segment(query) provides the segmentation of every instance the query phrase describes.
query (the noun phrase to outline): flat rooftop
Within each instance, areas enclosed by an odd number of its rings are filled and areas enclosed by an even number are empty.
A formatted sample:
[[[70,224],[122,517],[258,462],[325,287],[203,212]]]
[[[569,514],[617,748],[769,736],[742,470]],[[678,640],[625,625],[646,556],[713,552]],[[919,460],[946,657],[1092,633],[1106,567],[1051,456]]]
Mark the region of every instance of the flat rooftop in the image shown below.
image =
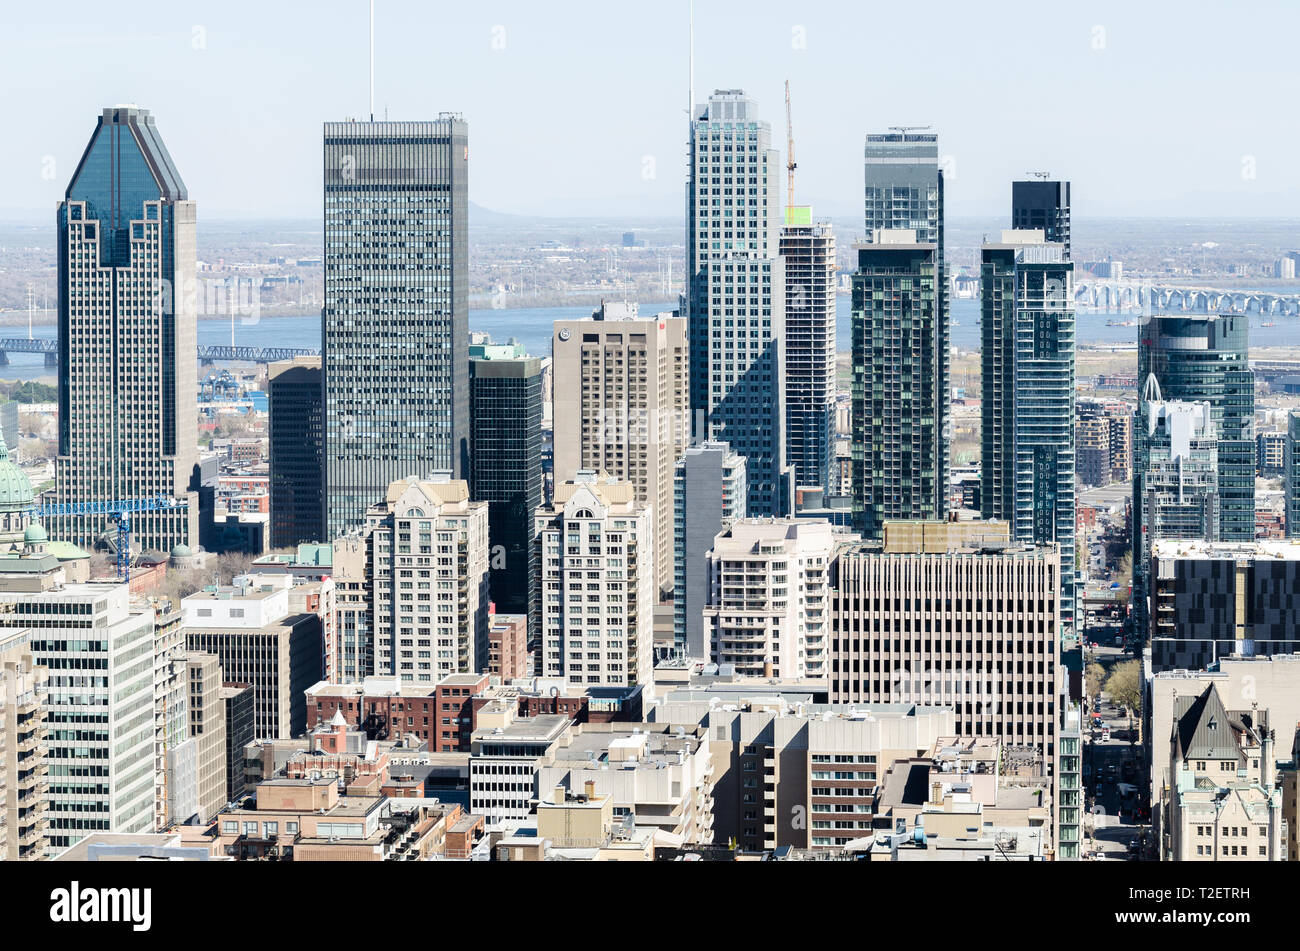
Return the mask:
[[[1300,560],[1300,539],[1290,539],[1282,540],[1270,539],[1251,542],[1209,542],[1198,540],[1166,540],[1153,543],[1153,556],[1157,558],[1192,560],[1222,560],[1237,559],[1260,560],[1270,559],[1291,561]]]

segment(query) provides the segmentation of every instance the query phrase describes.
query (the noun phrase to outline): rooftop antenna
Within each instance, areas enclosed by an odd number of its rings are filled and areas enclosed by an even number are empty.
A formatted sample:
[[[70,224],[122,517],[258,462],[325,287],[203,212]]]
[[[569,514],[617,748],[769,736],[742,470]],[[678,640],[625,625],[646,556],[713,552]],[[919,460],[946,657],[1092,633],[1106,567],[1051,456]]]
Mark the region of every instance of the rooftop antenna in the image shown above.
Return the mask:
[[[374,123],[374,0],[370,0],[370,121]]]
[[[1026,173],[1029,177],[1038,179],[1044,181],[1050,180],[1051,174],[1049,171],[1031,171]]]
[[[788,78],[785,82],[785,95],[787,134],[787,159],[788,189],[787,210],[794,207],[794,175],[797,164],[795,160],[795,148],[792,129],[790,85]]]
[[[926,125],[922,126],[893,126],[887,127],[892,131],[897,131],[902,133],[905,135],[910,132],[917,131],[923,131],[931,129],[932,125]]]

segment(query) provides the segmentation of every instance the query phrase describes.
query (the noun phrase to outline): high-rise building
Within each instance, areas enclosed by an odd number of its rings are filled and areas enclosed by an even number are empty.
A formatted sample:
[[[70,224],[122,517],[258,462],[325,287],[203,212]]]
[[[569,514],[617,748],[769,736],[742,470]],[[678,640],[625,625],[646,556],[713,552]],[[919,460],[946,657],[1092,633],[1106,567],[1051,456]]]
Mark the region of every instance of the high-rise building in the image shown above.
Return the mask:
[[[732,666],[740,676],[788,678],[825,678],[829,670],[830,566],[837,544],[831,525],[826,521],[789,518],[780,520],[742,519],[718,536],[708,556],[709,601],[703,609],[704,635],[709,662]]]
[[[1062,626],[1071,630],[1074,622],[1075,494],[1074,400],[1075,326],[1072,287],[1072,264],[1065,260],[1061,244],[1044,242],[1042,231],[1004,231],[1001,243],[985,243],[981,253],[982,402],[981,507],[983,518],[1005,520],[1011,524],[1012,541],[1038,545],[1054,543],[1060,548]]]
[[[1132,477],[1133,435],[1134,406],[1131,402],[1119,400],[1078,399],[1076,403],[1076,470],[1080,483],[1091,486],[1103,486],[1116,482],[1127,483]]]
[[[189,650],[216,654],[225,676],[236,682],[252,684],[254,692],[254,728],[258,738],[287,738],[301,735],[306,725],[305,689],[320,680],[324,670],[321,620],[313,614],[292,613],[289,603],[290,579],[286,576],[239,576],[233,586],[207,589],[182,599],[186,645]]]
[[[235,802],[243,797],[245,790],[244,766],[245,762],[244,748],[256,740],[254,712],[256,707],[252,684],[244,683],[224,682],[220,694],[224,712],[226,749],[226,802]]]
[[[688,290],[685,301],[690,347],[690,408],[694,439],[724,441],[746,458],[748,513],[757,516],[780,516],[793,509],[792,478],[786,462],[784,395],[785,353],[785,275],[778,245],[780,207],[777,152],[771,146],[771,125],[758,119],[756,101],[741,90],[716,90],[706,103],[694,106],[690,131],[687,194],[687,252]]]
[[[324,275],[323,344],[327,534],[332,540],[360,527],[370,506],[384,501],[390,484],[409,475],[448,471],[461,478],[468,472],[468,273],[467,124],[456,115],[445,115],[432,122],[327,122],[324,126]]]
[[[780,238],[780,253],[785,261],[786,290],[785,321],[785,391],[787,458],[796,487],[814,486],[828,488],[832,484],[831,464],[835,430],[836,378],[836,244],[830,222],[812,222],[810,207],[788,207]]]
[[[336,682],[343,683],[355,682],[375,674],[373,594],[371,583],[371,546],[369,538],[358,532],[332,542],[332,567],[335,584],[336,617],[334,627],[337,642],[334,654],[335,658]]]
[[[838,554],[833,570],[830,693],[831,703],[910,703],[953,708],[958,736],[996,736],[1009,746],[1030,747],[1046,774],[1054,760],[1060,689],[1059,553],[1055,545],[1036,547],[1008,546],[1009,526],[1003,522],[934,523],[934,527],[904,525],[896,542],[893,526],[886,526],[884,550],[866,545]]]
[[[1070,183],[1066,181],[1054,181],[1042,178],[1034,180],[1012,182],[1012,228],[1020,230],[1043,230],[1046,242],[1062,244],[1064,260],[1070,261],[1071,234]]]
[[[38,664],[31,650],[29,631],[22,629],[0,629],[0,861],[38,860],[44,859],[49,807],[46,708],[49,671]]]
[[[489,551],[489,504],[470,500],[468,482],[449,478],[448,473],[436,473],[428,479],[399,479],[388,488],[385,500],[371,507],[367,515],[370,555],[375,674],[400,678],[403,683],[434,684],[449,675],[484,671],[488,665]]]
[[[533,514],[542,501],[543,485],[542,456],[542,361],[525,353],[522,346],[481,344],[470,346],[471,434],[471,466],[469,477],[471,499],[489,503],[490,567],[490,594],[499,614],[527,615],[535,597],[535,579],[532,574]]]
[[[940,263],[943,259],[944,233],[943,179],[938,152],[937,135],[924,132],[894,131],[867,134],[864,151],[865,207],[865,237],[867,242],[878,241],[875,235],[878,230],[910,230],[916,232],[916,241],[935,245]]]
[[[1139,334],[1138,386],[1145,386],[1149,376],[1155,375],[1163,400],[1209,402],[1219,441],[1219,492],[1221,500],[1221,538],[1225,541],[1249,541],[1255,538],[1254,375],[1249,366],[1248,318],[1244,316],[1150,316],[1143,321]],[[1143,525],[1138,506],[1140,500],[1135,499],[1135,525]]]
[[[288,548],[325,539],[325,503],[323,473],[323,379],[320,356],[301,356],[289,361],[271,363],[268,368],[270,507],[270,548]]]
[[[1135,629],[1144,638],[1149,632],[1149,594],[1146,583],[1153,545],[1160,540],[1187,539],[1218,540],[1221,534],[1217,435],[1209,403],[1163,402],[1153,377],[1145,387],[1139,410],[1133,497],[1140,500],[1144,529],[1134,535],[1132,603]]]
[[[534,675],[561,678],[574,685],[627,687],[652,681],[654,578],[654,532],[651,507],[638,501],[632,484],[586,470],[578,472],[573,480],[556,485],[553,501],[535,512],[540,630],[539,656],[534,660]]]
[[[1288,414],[1288,425],[1284,450],[1283,473],[1283,481],[1285,505],[1285,529],[1287,537],[1300,537],[1300,411],[1293,411]]]
[[[222,670],[219,660],[215,655],[197,651],[187,652],[185,660],[188,684],[189,735],[195,744],[197,791],[197,813],[201,821],[209,821],[227,801],[227,779],[226,707],[222,694]]]
[[[148,111],[131,105],[105,109],[58,208],[58,451],[53,502],[62,505],[140,499],[172,499],[181,504],[132,514],[132,543],[140,549],[167,552],[178,544],[198,547],[197,456],[196,210]],[[50,532],[61,540],[91,549],[109,527],[109,513],[64,512],[49,519]]]
[[[732,452],[726,443],[705,442],[687,449],[677,462],[674,480],[674,525],[673,550],[675,570],[674,601],[674,647],[690,658],[703,659],[708,656],[709,646],[704,633],[703,610],[709,599],[708,556],[716,537],[746,515],[746,478],[744,457]]]
[[[866,537],[879,538],[885,520],[942,518],[946,512],[947,458],[946,420],[948,411],[947,332],[941,305],[939,251],[934,243],[917,241],[914,230],[876,229],[874,242],[858,246],[858,266],[852,277],[852,428],[853,504],[855,527]]]
[[[30,650],[36,664],[49,671],[46,725],[49,809],[47,855],[62,852],[93,832],[154,832],[156,763],[154,757],[154,610],[133,610],[127,584],[91,583],[27,592],[7,590],[0,594],[0,627],[31,630]]]
[[[689,365],[685,319],[667,313],[639,319],[635,303],[603,303],[590,320],[556,320],[552,344],[554,373],[554,485],[574,479],[579,471],[601,472],[634,486],[638,502],[650,506],[655,529],[655,584],[658,599],[670,598],[674,584],[672,551],[674,466],[690,439],[687,405]]]

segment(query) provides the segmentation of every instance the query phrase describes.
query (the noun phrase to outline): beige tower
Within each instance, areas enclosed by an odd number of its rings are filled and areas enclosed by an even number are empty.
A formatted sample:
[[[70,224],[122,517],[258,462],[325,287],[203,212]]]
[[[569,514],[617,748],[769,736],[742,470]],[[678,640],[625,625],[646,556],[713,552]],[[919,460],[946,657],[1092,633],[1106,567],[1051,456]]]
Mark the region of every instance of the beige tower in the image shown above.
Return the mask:
[[[688,398],[689,392],[686,319],[666,313],[640,319],[635,303],[603,304],[590,320],[556,321],[554,328],[554,485],[560,486],[582,470],[602,472],[633,485],[637,501],[653,507],[655,554],[654,583],[660,601],[671,596],[673,585],[674,466],[689,442]]]

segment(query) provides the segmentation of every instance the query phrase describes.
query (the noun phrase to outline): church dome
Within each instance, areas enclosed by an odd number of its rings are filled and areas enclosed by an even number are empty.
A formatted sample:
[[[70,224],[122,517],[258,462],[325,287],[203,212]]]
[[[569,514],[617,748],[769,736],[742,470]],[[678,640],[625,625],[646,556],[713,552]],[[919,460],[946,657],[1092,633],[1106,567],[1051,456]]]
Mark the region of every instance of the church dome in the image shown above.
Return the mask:
[[[48,542],[48,536],[46,530],[37,522],[33,521],[26,529],[24,533],[24,542],[29,545],[42,544]]]
[[[9,451],[0,431],[0,512],[10,512],[26,510],[33,506],[35,497],[30,481],[18,466],[9,459]]]

